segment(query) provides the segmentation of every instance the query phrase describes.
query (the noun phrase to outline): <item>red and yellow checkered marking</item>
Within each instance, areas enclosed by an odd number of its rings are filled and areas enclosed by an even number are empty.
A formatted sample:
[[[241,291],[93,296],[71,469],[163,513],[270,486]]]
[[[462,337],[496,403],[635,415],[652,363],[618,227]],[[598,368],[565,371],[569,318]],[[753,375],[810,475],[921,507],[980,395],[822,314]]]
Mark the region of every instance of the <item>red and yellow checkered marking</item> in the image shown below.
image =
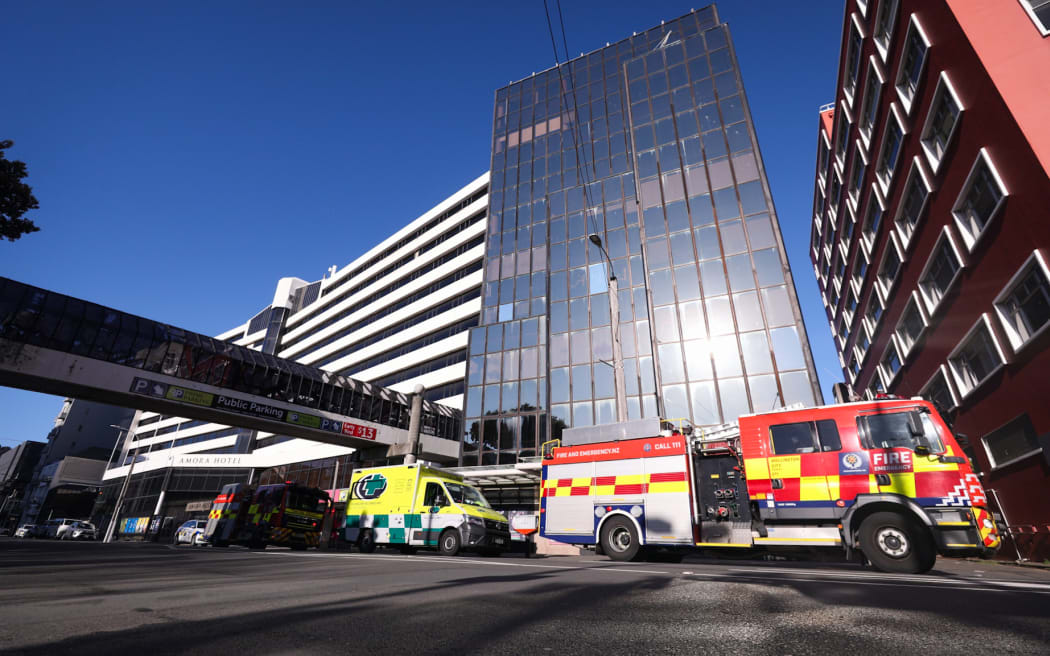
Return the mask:
[[[543,481],[542,497],[585,496],[633,495],[659,493],[689,492],[687,472],[667,472],[637,475],[603,476],[595,477],[551,479]]]
[[[991,514],[987,509],[975,507],[971,510],[973,510],[978,530],[982,539],[982,543],[986,548],[995,549],[999,547],[1000,542],[1000,538],[995,527],[994,521]]]

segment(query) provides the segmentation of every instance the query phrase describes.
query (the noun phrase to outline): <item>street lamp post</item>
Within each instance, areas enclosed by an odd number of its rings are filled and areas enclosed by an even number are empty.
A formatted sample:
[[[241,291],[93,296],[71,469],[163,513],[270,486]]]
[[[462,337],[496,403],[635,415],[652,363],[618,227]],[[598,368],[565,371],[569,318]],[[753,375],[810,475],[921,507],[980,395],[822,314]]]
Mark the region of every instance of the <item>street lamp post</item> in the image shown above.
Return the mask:
[[[619,320],[618,283],[611,260],[598,234],[591,234],[588,239],[600,249],[608,264],[608,292],[610,300],[610,310],[612,323],[613,345],[613,357],[614,379],[616,395],[617,422],[627,422],[627,412],[625,382]]]
[[[139,455],[139,447],[136,447],[133,454],[129,468],[116,502],[104,540],[107,543],[112,542],[112,540],[121,509],[132,475],[134,467]]]

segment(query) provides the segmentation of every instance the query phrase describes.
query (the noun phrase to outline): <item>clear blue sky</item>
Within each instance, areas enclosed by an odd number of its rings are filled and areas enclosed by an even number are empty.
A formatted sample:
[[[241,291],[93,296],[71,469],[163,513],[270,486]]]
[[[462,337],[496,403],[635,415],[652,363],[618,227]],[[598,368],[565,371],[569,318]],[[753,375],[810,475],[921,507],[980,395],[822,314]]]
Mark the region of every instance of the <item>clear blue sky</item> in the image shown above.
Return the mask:
[[[207,334],[224,332],[268,305],[279,277],[320,278],[331,264],[343,266],[488,168],[494,89],[555,63],[541,0],[513,3],[439,3],[251,2],[233,3],[53,2],[5,3],[1,52],[6,62],[0,138],[16,141],[6,155],[26,162],[40,209],[29,214],[42,231],[0,246],[1,275]],[[730,26],[826,398],[841,375],[806,251],[811,217],[818,107],[833,97],[844,3],[838,0],[785,3],[722,0],[718,12]],[[569,51],[574,57],[702,6],[702,2],[565,1],[563,7]],[[58,398],[0,387],[0,445],[44,439],[62,403]]]

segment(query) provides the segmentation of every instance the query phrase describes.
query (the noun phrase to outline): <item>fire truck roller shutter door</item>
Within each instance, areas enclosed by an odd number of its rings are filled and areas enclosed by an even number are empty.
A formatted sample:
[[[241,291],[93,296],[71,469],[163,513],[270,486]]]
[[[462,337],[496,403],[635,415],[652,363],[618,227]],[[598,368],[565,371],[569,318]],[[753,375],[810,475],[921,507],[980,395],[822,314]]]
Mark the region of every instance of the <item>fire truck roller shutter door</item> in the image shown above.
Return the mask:
[[[670,456],[642,459],[645,470],[644,479],[645,523],[642,539],[646,542],[693,544],[692,514],[690,506],[687,455]]]
[[[593,530],[593,498],[590,493],[590,486],[594,473],[594,462],[568,464],[548,466],[548,479],[544,481],[543,494],[545,498],[547,513],[546,533],[553,535],[590,536]]]

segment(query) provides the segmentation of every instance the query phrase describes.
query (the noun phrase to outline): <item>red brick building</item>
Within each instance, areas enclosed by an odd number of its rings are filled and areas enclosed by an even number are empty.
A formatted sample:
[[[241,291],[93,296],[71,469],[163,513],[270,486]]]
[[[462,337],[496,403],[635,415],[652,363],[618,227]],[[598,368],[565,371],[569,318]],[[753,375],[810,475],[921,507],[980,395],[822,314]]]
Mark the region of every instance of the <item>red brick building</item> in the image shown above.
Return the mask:
[[[811,256],[846,381],[854,394],[868,397],[883,391],[904,396],[922,395],[940,404],[957,431],[969,437],[969,452],[1013,537],[1001,549],[1001,557],[1035,559],[1050,558],[1050,1],[1033,0],[847,0],[835,101],[820,110]]]

